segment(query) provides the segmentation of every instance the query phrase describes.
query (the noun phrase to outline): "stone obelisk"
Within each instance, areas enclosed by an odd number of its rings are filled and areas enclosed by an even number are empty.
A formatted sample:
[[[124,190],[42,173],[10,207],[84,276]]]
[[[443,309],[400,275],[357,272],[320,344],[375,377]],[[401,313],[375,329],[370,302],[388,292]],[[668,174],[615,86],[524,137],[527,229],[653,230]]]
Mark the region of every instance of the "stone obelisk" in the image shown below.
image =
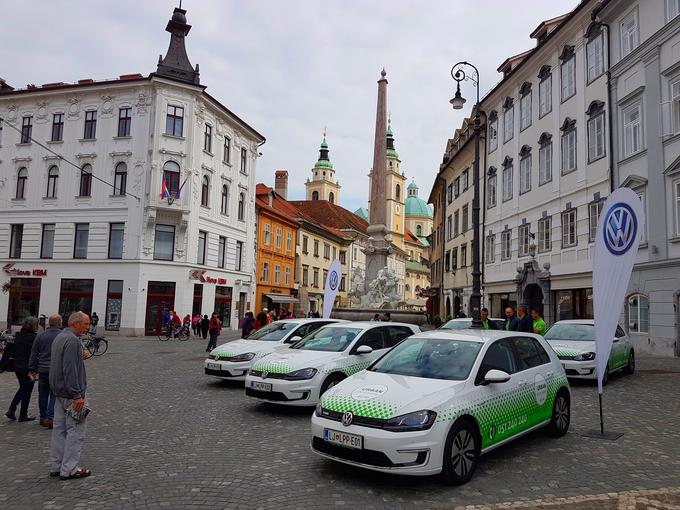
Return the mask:
[[[369,237],[369,241],[366,251],[366,284],[375,280],[379,271],[387,266],[387,259],[391,249],[391,240],[388,236],[387,223],[386,189],[387,177],[386,145],[387,85],[386,72],[383,68],[381,77],[378,81],[378,90],[373,165],[371,173],[369,223],[367,230]]]

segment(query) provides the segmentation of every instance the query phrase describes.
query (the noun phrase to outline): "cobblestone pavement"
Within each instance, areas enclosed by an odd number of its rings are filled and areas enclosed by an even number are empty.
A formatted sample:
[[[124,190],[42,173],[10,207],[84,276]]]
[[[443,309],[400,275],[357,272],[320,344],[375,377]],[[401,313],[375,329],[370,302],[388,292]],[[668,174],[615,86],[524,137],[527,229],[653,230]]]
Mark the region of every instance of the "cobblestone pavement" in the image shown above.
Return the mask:
[[[587,439],[578,435],[598,426],[596,387],[586,384],[573,384],[573,418],[571,432],[560,440],[551,439],[539,431],[484,456],[472,481],[463,487],[444,486],[437,478],[414,478],[378,474],[320,459],[309,451],[309,410],[282,409],[245,398],[242,385],[221,382],[203,375],[204,341],[161,343],[154,339],[111,338],[108,354],[87,361],[91,414],[82,464],[94,470],[90,479],[64,482],[47,477],[49,433],[34,423],[0,422],[0,509],[172,508],[241,509],[297,508],[318,509],[350,507],[403,509],[518,508],[611,509],[680,508],[680,359],[640,358],[635,376],[613,376],[605,394],[606,427],[626,434],[616,442]],[[0,410],[4,411],[17,386],[13,374],[0,374]],[[31,405],[33,413],[37,405],[37,387]]]

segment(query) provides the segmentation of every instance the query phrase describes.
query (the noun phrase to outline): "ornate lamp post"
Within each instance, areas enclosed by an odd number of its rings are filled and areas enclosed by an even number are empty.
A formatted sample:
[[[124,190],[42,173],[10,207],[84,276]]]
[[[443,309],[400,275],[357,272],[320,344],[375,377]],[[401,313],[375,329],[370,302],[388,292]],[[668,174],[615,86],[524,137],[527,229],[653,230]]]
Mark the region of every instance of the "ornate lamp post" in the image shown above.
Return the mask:
[[[473,169],[473,187],[472,222],[474,230],[473,235],[472,258],[472,293],[470,299],[470,306],[472,313],[472,328],[482,328],[480,315],[481,309],[481,280],[480,257],[480,203],[479,180],[480,144],[481,128],[479,102],[479,70],[474,66],[465,60],[454,65],[451,70],[451,76],[456,82],[456,94],[450,101],[453,109],[458,110],[462,109],[466,100],[462,96],[460,90],[460,82],[470,80],[476,86],[476,102],[473,109],[475,114],[474,120],[475,154]],[[465,73],[466,68],[473,71],[469,75]]]

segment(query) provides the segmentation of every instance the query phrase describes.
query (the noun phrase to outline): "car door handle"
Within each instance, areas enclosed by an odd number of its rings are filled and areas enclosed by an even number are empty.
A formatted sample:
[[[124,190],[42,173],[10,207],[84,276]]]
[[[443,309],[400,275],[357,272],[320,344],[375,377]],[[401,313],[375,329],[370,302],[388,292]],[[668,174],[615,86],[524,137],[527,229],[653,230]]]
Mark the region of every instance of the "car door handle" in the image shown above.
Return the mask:
[[[522,387],[527,385],[527,381],[525,380],[521,380],[519,381],[518,382],[518,386]]]
[[[546,376],[550,376],[554,375],[554,372],[552,371],[548,371],[547,373],[546,371]]]

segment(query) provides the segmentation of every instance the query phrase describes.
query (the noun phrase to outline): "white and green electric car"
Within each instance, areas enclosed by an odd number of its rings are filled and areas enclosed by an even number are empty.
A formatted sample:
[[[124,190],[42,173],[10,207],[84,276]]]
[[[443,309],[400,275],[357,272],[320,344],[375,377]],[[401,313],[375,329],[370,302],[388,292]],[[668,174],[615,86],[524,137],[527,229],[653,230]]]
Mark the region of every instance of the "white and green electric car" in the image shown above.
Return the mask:
[[[564,366],[567,377],[574,378],[597,380],[596,367],[596,350],[594,320],[563,320],[555,323],[545,334],[545,338],[556,353]],[[607,366],[607,371],[604,375],[603,384],[607,384],[610,373],[621,369],[625,374],[633,374],[635,369],[635,354],[633,346],[625,332],[621,327],[617,326]]]
[[[289,319],[273,322],[251,333],[247,338],[225,343],[212,350],[204,363],[205,374],[218,378],[243,381],[252,364],[262,357],[278,349],[284,348],[325,325],[338,322],[347,322],[335,319]]]
[[[264,357],[254,363],[246,378],[246,395],[269,402],[297,406],[312,406],[317,404],[320,396],[327,390],[347,377],[364,369],[394,346],[404,339],[421,331],[418,326],[393,322],[347,322],[324,326],[289,348],[278,351]]]
[[[567,433],[570,422],[570,390],[562,365],[542,337],[533,334],[501,331],[452,331],[436,330],[415,335],[405,340],[365,370],[339,383],[324,394],[312,418],[312,448],[315,453],[337,461],[378,471],[410,475],[429,475],[441,473],[449,483],[458,484],[468,481],[473,475],[479,456],[532,430],[545,427],[556,437]]]

